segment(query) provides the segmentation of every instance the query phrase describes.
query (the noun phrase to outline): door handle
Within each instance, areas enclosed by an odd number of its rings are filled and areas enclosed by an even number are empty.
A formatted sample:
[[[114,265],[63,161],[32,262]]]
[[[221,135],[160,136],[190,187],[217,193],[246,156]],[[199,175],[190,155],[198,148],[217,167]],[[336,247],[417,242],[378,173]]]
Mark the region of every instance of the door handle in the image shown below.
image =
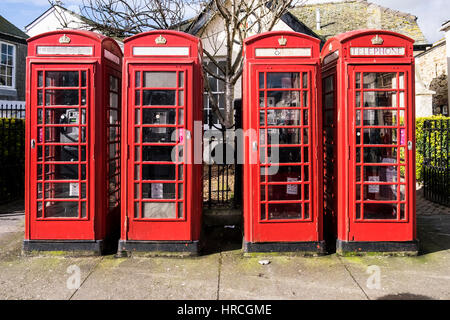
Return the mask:
[[[36,143],[35,139],[31,139],[31,149],[34,149],[36,145]]]
[[[257,141],[255,141],[252,143],[252,147],[253,151],[257,151],[258,150],[258,146]]]
[[[408,145],[407,143],[408,147],[408,150],[412,150],[413,149],[413,145],[412,141],[408,141]]]

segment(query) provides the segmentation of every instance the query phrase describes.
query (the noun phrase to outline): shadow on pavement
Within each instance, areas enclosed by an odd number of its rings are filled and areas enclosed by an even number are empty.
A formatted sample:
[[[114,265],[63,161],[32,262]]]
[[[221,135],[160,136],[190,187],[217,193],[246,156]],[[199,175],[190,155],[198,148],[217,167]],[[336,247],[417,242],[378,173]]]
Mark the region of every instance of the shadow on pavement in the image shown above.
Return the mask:
[[[433,300],[433,299],[427,296],[422,295],[418,295],[409,293],[400,293],[398,294],[393,294],[384,296],[377,299],[378,300]]]

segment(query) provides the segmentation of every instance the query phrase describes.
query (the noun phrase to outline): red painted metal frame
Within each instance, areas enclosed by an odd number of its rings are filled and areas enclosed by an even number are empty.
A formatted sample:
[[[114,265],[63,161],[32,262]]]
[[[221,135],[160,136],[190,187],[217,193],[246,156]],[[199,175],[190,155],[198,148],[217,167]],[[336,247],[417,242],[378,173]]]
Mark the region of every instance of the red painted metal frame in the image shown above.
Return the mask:
[[[119,227],[118,220],[119,209],[118,207],[108,215],[107,178],[105,165],[107,148],[105,141],[107,134],[106,118],[109,95],[106,78],[113,74],[120,82],[122,68],[121,63],[122,54],[120,48],[114,40],[88,31],[65,30],[45,33],[29,39],[28,44],[26,95],[26,139],[25,210],[25,240],[102,240]],[[54,189],[45,190],[45,182],[53,184],[58,181],[54,180],[38,182],[38,163],[40,163],[42,179],[44,179],[45,163],[51,168],[58,164],[78,164],[78,179],[59,181],[65,183],[80,183],[82,180],[86,187],[86,197],[81,199],[82,189],[80,184],[78,191],[80,195],[74,202],[86,204],[84,217],[79,206],[78,217],[65,218],[61,217],[45,217],[45,194],[55,197]],[[39,140],[45,137],[45,128],[64,128],[75,127],[79,129],[79,142],[74,144],[58,143],[46,143]],[[45,106],[45,89],[71,90],[79,90],[78,95],[79,104],[70,106],[66,105]],[[79,73],[78,87],[45,87],[45,74],[52,71],[74,71]],[[49,113],[49,119],[45,111],[57,109],[72,109],[85,110],[86,118],[85,124],[81,124],[81,111],[79,115],[78,124],[47,124],[48,119],[55,123],[57,119]],[[37,46],[52,46],[69,48],[73,46],[93,47],[92,55],[41,55],[37,53]],[[49,149],[48,156],[45,156],[45,146],[78,146],[78,162],[48,161],[56,154]],[[104,58],[105,49],[117,57],[119,64]],[[52,202],[73,201],[73,198],[50,198]],[[38,218],[37,203],[41,203],[44,215]],[[81,86],[81,72],[86,72],[86,86]],[[86,103],[81,105],[81,90],[86,90]],[[42,92],[42,106],[38,104],[37,98],[38,90]],[[65,36],[71,39],[69,43],[61,43],[60,39]],[[85,159],[81,161],[81,146],[85,147]],[[81,165],[85,166],[85,178],[81,177]],[[42,85],[38,83],[38,71],[43,77]],[[42,118],[38,123],[38,110],[42,110]],[[82,128],[85,136],[85,142],[81,142]],[[36,148],[31,148],[32,140],[36,141]],[[41,159],[38,159],[38,149],[41,153]],[[38,195],[38,183],[42,192]]]
[[[123,90],[125,94],[123,108],[122,141],[122,162],[127,165],[123,167],[122,194],[122,218],[121,241],[195,241],[200,239],[202,207],[202,165],[201,160],[194,163],[193,145],[202,143],[201,135],[203,116],[203,82],[201,73],[202,51],[200,39],[184,33],[175,31],[151,31],[125,39],[125,46],[124,73],[127,77],[123,84]],[[183,161],[177,161],[175,172],[175,180],[142,180],[142,145],[149,146],[170,146],[177,147],[177,153],[183,147]],[[135,216],[135,204],[142,206],[143,202],[158,203],[156,202],[176,203],[175,218],[142,218],[142,210]],[[174,106],[142,106],[143,89],[153,89],[174,90],[176,95],[176,101]],[[177,86],[172,88],[143,88],[143,72],[162,72],[177,72]],[[175,184],[175,199],[142,199],[142,182],[149,183],[166,183]],[[142,143],[142,127],[157,128],[174,128],[176,132],[176,141],[167,143]],[[189,47],[189,56],[133,56],[133,47],[181,47]],[[175,110],[175,124],[143,124],[142,109],[168,109]],[[153,161],[144,163],[155,165],[162,164],[173,165],[172,161]],[[167,44],[156,44],[155,39],[161,36],[166,39]],[[140,86],[136,88],[135,73],[140,72]],[[140,91],[140,103],[135,104],[135,91]],[[140,123],[136,124],[135,113],[138,109],[140,113]],[[182,72],[184,76],[184,85],[179,85],[179,76]],[[135,128],[139,128],[140,132],[139,142],[135,138]],[[139,184],[139,195],[135,199],[135,184]],[[184,92],[184,101],[180,103],[178,92]],[[139,177],[135,177],[135,165],[139,165]],[[135,152],[137,146],[140,151],[140,157],[138,161]],[[178,216],[178,206],[183,206],[182,215]],[[183,186],[183,196],[179,198],[178,190]],[[180,177],[179,167],[183,167],[183,177]],[[183,123],[178,122],[183,113]],[[194,127],[194,122],[201,124]],[[195,131],[198,126],[201,132]]]
[[[415,124],[413,40],[394,32],[375,30],[361,30],[342,34],[331,39],[326,43],[322,51],[322,78],[334,75],[336,80],[335,92],[334,139],[336,151],[335,168],[333,174],[334,186],[335,202],[326,204],[337,218],[337,226],[328,226],[332,229],[337,229],[337,239],[341,241],[370,242],[385,241],[412,241],[416,239],[415,194]],[[361,147],[376,146],[363,143],[365,129],[378,129],[392,128],[396,130],[397,143],[386,147],[398,147],[396,163],[377,164],[373,167],[381,166],[385,167],[390,166],[396,167],[397,180],[393,182],[356,182],[356,167],[360,166],[360,180],[364,179],[362,166],[372,164],[356,161],[356,130],[360,129]],[[356,187],[362,184],[375,186],[396,185],[398,201],[391,201],[397,205],[397,216],[392,219],[372,219],[364,218],[364,211],[358,218],[356,210],[359,203],[391,203],[387,201],[356,200]],[[397,124],[379,126],[363,125],[364,110],[371,109],[363,105],[363,93],[361,93],[361,104],[359,109],[355,108],[356,91],[387,92],[397,92],[397,104],[400,100],[400,92],[404,92],[404,108],[399,104],[395,107],[372,108],[372,110],[391,110],[397,112]],[[362,73],[396,73],[397,89],[364,89]],[[372,48],[389,47],[405,47],[405,56],[372,56],[354,57],[350,56],[350,47],[368,47]],[[361,89],[355,87],[355,77],[356,73],[361,73]],[[403,72],[405,76],[403,89],[399,88],[399,76]],[[383,39],[383,44],[372,44],[372,41],[377,35]],[[401,201],[399,184],[405,187],[405,198]],[[400,111],[404,112],[404,125],[399,125]],[[356,120],[356,110],[361,110],[360,126]],[[400,215],[400,204],[404,204],[404,219]],[[405,151],[404,160],[400,160],[400,147]],[[407,141],[411,141],[413,147],[408,151]],[[402,183],[401,171],[405,171]],[[402,132],[405,140],[400,142]],[[361,200],[365,194],[361,189]],[[364,157],[362,149],[359,156]]]
[[[321,102],[317,97],[321,95],[319,47],[320,41],[305,35],[293,32],[277,32],[264,33],[247,39],[244,46],[245,60],[243,78],[243,92],[248,92],[243,97],[243,124],[245,133],[244,146],[244,237],[246,242],[254,243],[283,242],[315,242],[323,240],[321,207],[317,205],[321,189],[321,181],[316,178],[320,175],[321,160],[317,157],[321,114],[320,108]],[[304,182],[304,170],[302,169],[302,182],[295,183],[301,192],[301,198],[297,201],[268,201],[268,185],[283,185],[287,186],[294,183],[260,181],[260,168],[266,166],[260,163],[260,153],[263,149],[267,160],[267,147],[260,144],[260,111],[269,110],[299,110],[302,120],[299,126],[263,126],[263,128],[307,128],[309,137],[306,144],[302,133],[302,143],[298,146],[302,149],[301,162],[292,165],[308,168],[309,180]],[[270,89],[264,84],[264,89],[260,89],[259,74],[264,74],[265,81],[269,72],[286,72],[299,73],[301,81],[298,89]],[[272,91],[299,91],[300,106],[294,107],[281,107],[271,108],[267,107],[267,93],[265,94],[264,107],[260,108],[259,101],[260,97],[259,93]],[[303,208],[298,219],[269,219],[269,213],[266,209],[265,219],[261,218],[261,203],[267,208],[267,203],[301,203]],[[305,57],[269,57],[259,58],[255,56],[255,48],[311,48],[311,56]],[[308,92],[308,106],[304,106],[302,95]],[[304,196],[304,186],[309,184],[309,195],[307,200]],[[308,74],[308,83],[306,88],[303,87],[303,74]],[[281,37],[287,39],[287,44],[283,47],[278,42]],[[308,148],[308,161],[304,162],[304,148]],[[265,200],[261,200],[261,191],[260,184],[265,190]],[[308,124],[303,123],[305,112],[307,112]],[[305,214],[305,204],[309,204],[309,214]],[[255,141],[258,145],[257,152],[252,148]],[[267,125],[267,111],[263,119]],[[267,130],[264,130],[265,138],[267,142]],[[285,145],[291,147],[297,145]]]

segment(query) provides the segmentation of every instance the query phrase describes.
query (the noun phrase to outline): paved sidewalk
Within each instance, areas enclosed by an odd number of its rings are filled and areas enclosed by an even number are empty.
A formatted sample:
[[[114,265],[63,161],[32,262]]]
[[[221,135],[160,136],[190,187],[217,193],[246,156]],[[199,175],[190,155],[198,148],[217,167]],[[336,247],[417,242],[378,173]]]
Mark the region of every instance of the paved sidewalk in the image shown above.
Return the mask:
[[[112,256],[78,258],[58,256],[23,257],[20,251],[23,235],[23,215],[19,209],[10,210],[0,207],[0,244],[0,299],[450,299],[450,209],[444,208],[437,214],[419,214],[418,229],[422,253],[417,257],[339,257],[334,254],[315,258],[282,255],[278,254],[243,257],[239,241],[223,242],[222,248],[211,249],[205,255],[194,258],[146,258],[142,257],[116,258]],[[240,239],[239,229],[223,228],[209,231],[221,239]],[[78,267],[80,272],[79,288],[74,288],[77,284],[74,276]],[[269,265],[262,265],[258,262],[263,259],[271,260]],[[379,272],[381,282],[374,281]]]

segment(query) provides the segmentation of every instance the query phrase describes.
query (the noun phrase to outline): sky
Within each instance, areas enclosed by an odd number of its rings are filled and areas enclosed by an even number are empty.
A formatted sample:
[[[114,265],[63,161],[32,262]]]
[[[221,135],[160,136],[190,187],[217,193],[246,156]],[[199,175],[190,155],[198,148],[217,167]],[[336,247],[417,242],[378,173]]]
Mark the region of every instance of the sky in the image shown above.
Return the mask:
[[[450,14],[448,10],[449,0],[368,0],[371,2],[393,9],[412,14],[418,17],[418,22],[429,43],[435,42],[444,37],[443,32],[439,31],[442,24],[450,19]],[[49,6],[48,0],[0,0],[0,14],[16,26],[23,30],[25,26],[32,22],[36,18],[46,10]],[[66,7],[74,11],[78,11],[79,6],[83,0],[65,0],[63,2]],[[308,2],[328,2],[331,0],[308,0]]]

